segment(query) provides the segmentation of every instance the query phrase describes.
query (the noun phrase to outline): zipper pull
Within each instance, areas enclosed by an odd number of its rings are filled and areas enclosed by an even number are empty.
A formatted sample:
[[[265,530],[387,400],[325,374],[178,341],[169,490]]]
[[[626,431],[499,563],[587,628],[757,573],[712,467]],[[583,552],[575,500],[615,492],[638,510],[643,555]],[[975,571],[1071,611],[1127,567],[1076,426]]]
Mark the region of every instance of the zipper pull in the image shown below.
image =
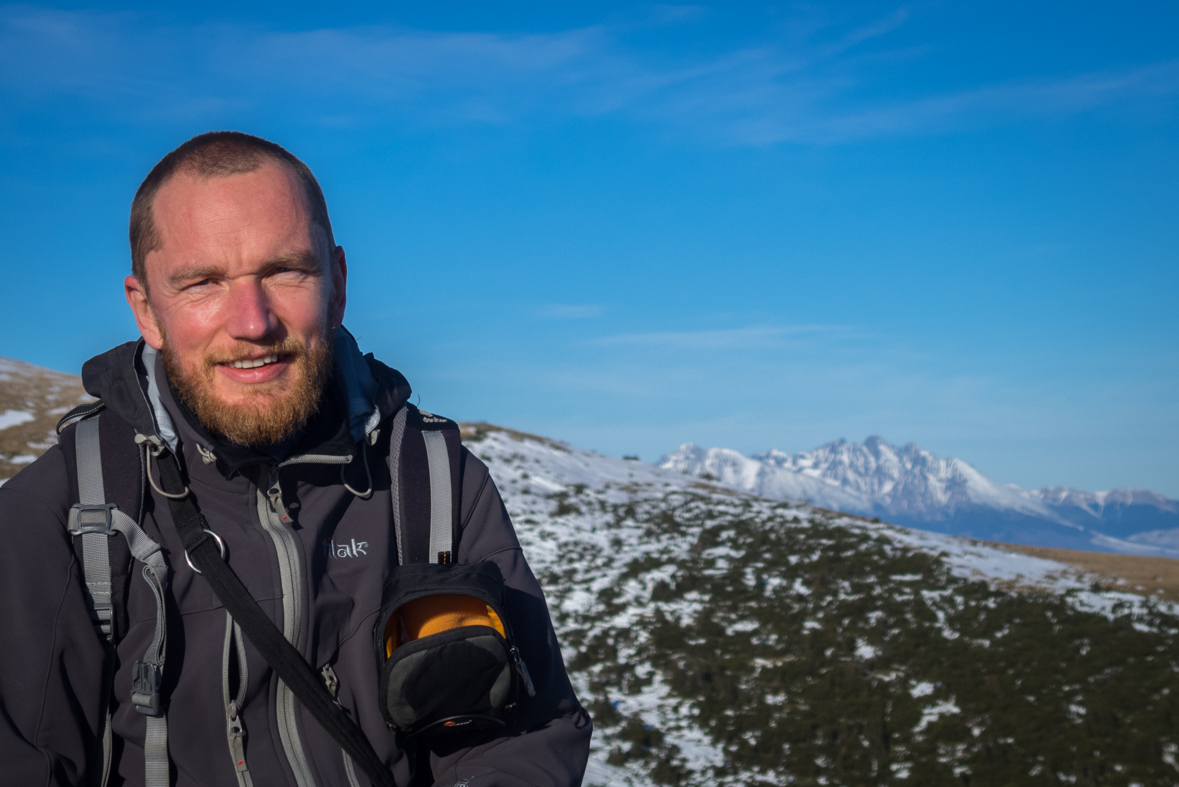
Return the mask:
[[[236,701],[231,701],[226,708],[231,751],[237,772],[247,772],[248,768],[245,761],[244,742],[246,735],[239,714],[239,709]]]
[[[524,683],[526,691],[529,697],[535,697],[536,692],[528,669],[517,648],[514,646],[510,648],[510,654],[514,662],[517,671],[521,677]]]
[[[337,707],[343,708],[338,699],[339,680],[330,664],[325,664],[320,672],[325,684]]]
[[[281,486],[279,480],[279,473],[277,467],[272,466],[269,470],[269,487],[267,491],[267,496],[271,506],[272,510],[280,519],[282,523],[287,524],[293,522],[286,509],[283,503]]]

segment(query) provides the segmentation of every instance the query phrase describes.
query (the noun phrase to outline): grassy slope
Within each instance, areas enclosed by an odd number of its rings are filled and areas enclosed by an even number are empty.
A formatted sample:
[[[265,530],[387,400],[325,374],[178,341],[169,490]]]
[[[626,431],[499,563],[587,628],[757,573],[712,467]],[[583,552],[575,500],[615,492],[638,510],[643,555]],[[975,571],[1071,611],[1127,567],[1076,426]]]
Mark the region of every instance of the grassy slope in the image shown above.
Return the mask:
[[[0,479],[9,478],[57,442],[55,427],[60,417],[83,400],[87,399],[79,377],[57,372],[6,358],[0,358],[0,412],[13,411],[28,413],[33,416],[32,420],[0,430]]]
[[[1132,556],[1104,553],[995,543],[994,546],[1007,550],[1067,563],[1111,580],[1119,588],[1156,596],[1172,601],[1179,601],[1179,560],[1159,557]]]

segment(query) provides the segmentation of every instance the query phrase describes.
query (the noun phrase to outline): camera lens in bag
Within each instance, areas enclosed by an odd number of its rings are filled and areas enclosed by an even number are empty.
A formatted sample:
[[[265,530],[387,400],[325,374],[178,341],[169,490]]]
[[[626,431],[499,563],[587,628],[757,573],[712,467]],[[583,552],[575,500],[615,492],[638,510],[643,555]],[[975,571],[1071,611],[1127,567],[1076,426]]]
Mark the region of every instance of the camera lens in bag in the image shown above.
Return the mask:
[[[494,563],[466,564],[412,564],[395,568],[386,582],[382,608],[374,633],[378,652],[380,704],[388,722],[406,733],[462,731],[489,726],[503,726],[505,713],[514,706],[518,675],[527,674],[511,641],[511,633],[503,613],[503,579]]]

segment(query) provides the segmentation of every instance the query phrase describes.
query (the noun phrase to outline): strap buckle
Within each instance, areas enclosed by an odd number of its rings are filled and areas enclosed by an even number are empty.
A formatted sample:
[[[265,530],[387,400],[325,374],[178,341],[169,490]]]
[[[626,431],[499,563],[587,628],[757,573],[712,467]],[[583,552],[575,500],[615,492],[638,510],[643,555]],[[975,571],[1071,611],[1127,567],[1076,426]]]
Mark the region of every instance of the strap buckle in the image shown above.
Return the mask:
[[[147,716],[158,717],[162,715],[160,689],[163,671],[160,665],[140,661],[136,661],[133,666],[132,673],[132,680],[131,699],[136,711]]]
[[[220,536],[210,529],[203,527],[203,532],[209,534],[215,541],[219,547],[222,560],[224,560],[226,555],[226,548],[224,543]],[[191,569],[199,575],[203,572],[194,565],[190,557],[187,548],[184,553],[186,561]]]
[[[100,503],[94,504],[76,503],[71,507],[67,525],[68,532],[74,536],[92,533],[97,533],[109,536],[113,536],[116,532],[113,527],[114,518],[112,513],[119,507],[112,503]]]

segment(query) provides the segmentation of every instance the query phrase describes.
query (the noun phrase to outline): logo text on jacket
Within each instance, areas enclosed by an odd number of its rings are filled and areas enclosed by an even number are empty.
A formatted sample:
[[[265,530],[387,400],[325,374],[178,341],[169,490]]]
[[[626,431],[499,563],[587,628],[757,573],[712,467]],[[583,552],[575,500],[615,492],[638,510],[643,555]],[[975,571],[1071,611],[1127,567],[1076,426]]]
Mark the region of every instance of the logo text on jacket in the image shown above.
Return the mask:
[[[351,539],[347,542],[337,543],[332,539],[324,541],[324,548],[329,558],[353,558],[362,555],[367,555],[367,548],[370,542]]]

